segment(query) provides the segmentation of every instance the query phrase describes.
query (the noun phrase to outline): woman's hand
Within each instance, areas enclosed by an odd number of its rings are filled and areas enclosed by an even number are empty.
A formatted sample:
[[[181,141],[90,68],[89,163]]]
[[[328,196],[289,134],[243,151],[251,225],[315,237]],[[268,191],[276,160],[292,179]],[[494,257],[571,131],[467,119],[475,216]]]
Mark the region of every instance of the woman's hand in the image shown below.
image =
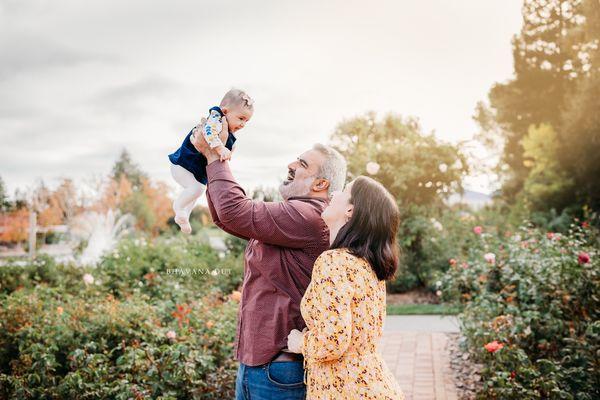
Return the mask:
[[[304,328],[302,332],[296,329],[294,329],[289,333],[288,338],[288,349],[290,352],[297,353],[301,353],[301,347],[303,339],[303,336],[307,329],[308,328]]]

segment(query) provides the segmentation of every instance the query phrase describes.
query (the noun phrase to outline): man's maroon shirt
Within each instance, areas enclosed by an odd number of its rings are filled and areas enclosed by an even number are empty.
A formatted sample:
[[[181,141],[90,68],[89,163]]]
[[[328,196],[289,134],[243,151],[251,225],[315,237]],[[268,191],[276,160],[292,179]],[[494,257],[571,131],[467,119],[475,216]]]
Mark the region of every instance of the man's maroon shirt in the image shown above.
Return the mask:
[[[242,299],[239,306],[235,345],[235,355],[237,360],[249,366],[257,366],[271,361],[280,350],[287,347],[287,336],[292,329],[302,330],[306,325],[300,313],[300,303],[310,281],[314,262],[319,255],[329,247],[329,230],[320,216],[329,200],[307,197],[293,197],[281,202],[254,201],[248,198],[231,174],[228,162],[215,161],[207,166],[207,200],[214,223],[228,233],[249,241],[245,251],[244,279],[242,290]]]

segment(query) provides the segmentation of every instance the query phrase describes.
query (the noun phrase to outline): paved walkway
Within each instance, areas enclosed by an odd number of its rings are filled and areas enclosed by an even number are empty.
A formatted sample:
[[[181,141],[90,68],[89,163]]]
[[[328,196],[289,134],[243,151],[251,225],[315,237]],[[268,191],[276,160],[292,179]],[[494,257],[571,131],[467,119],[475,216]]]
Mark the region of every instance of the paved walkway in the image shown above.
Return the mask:
[[[380,352],[388,366],[397,379],[406,396],[406,400],[458,400],[450,368],[449,357],[446,348],[447,339],[446,332],[459,332],[458,323],[455,317],[441,316],[387,316],[384,328],[384,332],[380,347]]]

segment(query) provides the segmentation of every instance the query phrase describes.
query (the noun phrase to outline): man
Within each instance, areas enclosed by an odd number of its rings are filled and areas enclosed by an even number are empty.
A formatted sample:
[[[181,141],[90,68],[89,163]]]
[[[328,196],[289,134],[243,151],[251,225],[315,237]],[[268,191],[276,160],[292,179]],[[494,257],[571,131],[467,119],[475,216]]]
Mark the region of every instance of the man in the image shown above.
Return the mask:
[[[235,343],[235,357],[240,362],[236,382],[236,400],[283,399],[304,399],[306,395],[302,354],[282,352],[287,346],[287,334],[293,329],[303,330],[306,326],[300,311],[300,302],[310,281],[314,260],[329,247],[329,231],[319,215],[328,204],[330,194],[343,188],[346,176],[346,162],[338,152],[327,146],[317,144],[288,165],[288,177],[279,187],[283,202],[254,201],[247,197],[232,175],[227,161],[220,162],[218,154],[200,137],[193,145],[207,158],[207,200],[213,220],[224,231],[249,241],[245,251],[244,276]],[[225,121],[222,132],[228,129]]]

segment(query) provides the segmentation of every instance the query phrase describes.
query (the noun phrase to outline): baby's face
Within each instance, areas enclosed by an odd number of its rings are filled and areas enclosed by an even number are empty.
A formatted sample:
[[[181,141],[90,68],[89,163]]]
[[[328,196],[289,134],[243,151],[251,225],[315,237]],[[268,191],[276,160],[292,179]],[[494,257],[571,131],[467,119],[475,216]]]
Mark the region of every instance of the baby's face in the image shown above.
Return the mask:
[[[245,125],[251,118],[253,114],[253,111],[244,106],[234,106],[226,108],[223,110],[225,114],[229,128],[229,133],[234,133],[240,129],[242,129]]]

